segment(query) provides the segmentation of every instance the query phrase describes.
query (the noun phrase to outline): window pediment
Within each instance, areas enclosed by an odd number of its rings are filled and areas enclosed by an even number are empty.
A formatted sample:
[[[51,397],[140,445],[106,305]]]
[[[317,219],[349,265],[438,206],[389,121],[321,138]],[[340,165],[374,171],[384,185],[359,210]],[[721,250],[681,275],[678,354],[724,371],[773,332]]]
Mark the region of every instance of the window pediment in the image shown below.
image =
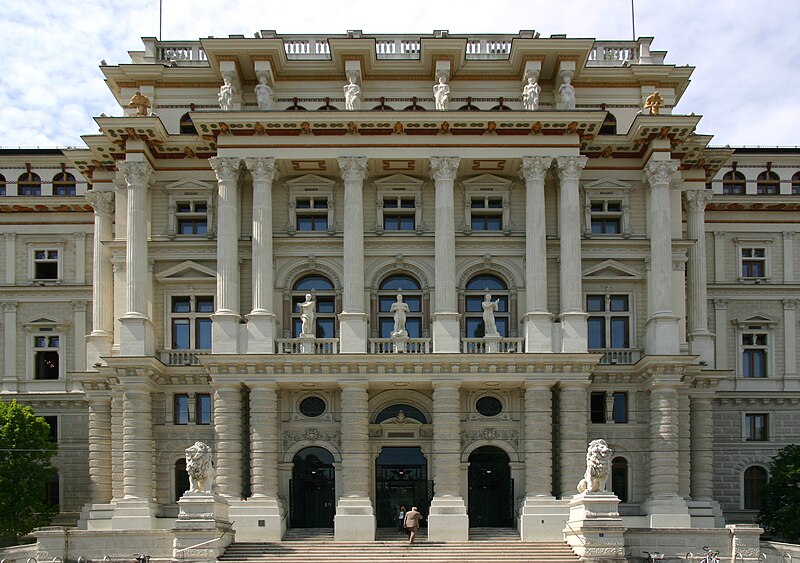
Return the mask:
[[[184,284],[189,283],[216,282],[216,272],[212,269],[192,261],[185,261],[181,263],[156,274],[156,279],[161,283],[180,283]]]
[[[635,281],[643,279],[643,274],[639,271],[631,267],[618,262],[614,260],[607,260],[586,269],[582,273],[583,278],[595,280],[602,280],[611,279],[615,280],[626,279],[631,281]]]
[[[746,331],[750,325],[761,325],[762,329],[773,328],[779,323],[778,319],[769,315],[763,314],[758,314],[740,319],[732,319],[731,323]]]
[[[204,182],[193,178],[189,178],[165,185],[164,188],[168,193],[200,192],[204,193],[209,192],[215,189],[215,187],[212,183]]]

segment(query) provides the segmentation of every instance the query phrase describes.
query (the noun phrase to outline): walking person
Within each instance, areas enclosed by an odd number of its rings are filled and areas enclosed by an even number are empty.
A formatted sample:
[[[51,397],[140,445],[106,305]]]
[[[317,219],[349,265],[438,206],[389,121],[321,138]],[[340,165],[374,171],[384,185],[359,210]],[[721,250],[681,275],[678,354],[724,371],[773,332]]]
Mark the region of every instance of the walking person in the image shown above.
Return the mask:
[[[409,511],[406,512],[404,523],[405,528],[409,531],[409,544],[413,544],[421,521],[423,517],[416,507],[412,507]]]
[[[406,512],[406,508],[404,505],[400,505],[396,518],[398,530],[401,533],[406,533],[404,525],[405,518]]]

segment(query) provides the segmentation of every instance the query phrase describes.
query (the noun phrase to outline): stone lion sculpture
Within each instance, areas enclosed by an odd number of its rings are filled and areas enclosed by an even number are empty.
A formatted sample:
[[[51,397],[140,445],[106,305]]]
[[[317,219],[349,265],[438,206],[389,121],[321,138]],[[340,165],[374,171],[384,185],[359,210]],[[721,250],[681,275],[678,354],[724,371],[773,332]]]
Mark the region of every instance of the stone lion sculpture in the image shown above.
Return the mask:
[[[198,441],[196,443],[185,450],[186,470],[189,476],[190,485],[189,492],[213,493],[213,486],[216,476],[216,472],[212,462],[212,451],[210,446],[202,442]]]
[[[576,487],[579,493],[587,492],[589,493],[605,491],[607,481],[610,475],[612,451],[603,439],[595,439],[589,445],[586,456],[587,464],[586,471],[583,478]]]

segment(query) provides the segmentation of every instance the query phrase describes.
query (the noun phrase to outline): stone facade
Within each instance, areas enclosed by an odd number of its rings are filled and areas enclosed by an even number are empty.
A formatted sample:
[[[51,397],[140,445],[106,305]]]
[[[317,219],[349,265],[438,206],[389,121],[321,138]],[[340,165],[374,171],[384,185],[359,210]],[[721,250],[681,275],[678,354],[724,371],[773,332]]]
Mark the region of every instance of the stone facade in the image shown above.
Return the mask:
[[[792,214],[800,152],[710,148],[707,137],[693,133],[700,117],[673,113],[692,69],[664,64],[664,52],[649,52],[649,41],[605,43],[519,34],[499,53],[484,53],[487,43],[447,34],[409,42],[422,50],[385,51],[406,41],[393,36],[312,38],[261,33],[259,40],[211,39],[183,44],[151,41],[127,63],[102,69],[126,115],[98,118],[100,133],[86,137],[87,148],[58,151],[0,151],[0,171],[6,179],[2,210],[3,396],[30,403],[42,416],[58,416],[61,520],[98,535],[173,529],[183,488],[183,451],[196,440],[213,444],[218,488],[239,540],[280,540],[289,527],[333,527],[337,540],[373,540],[377,527],[392,526],[396,504],[415,502],[428,516],[430,539],[467,540],[469,526],[515,526],[525,540],[561,540],[589,440],[604,438],[616,454],[609,486],[618,495],[621,522],[628,546],[646,546],[664,527],[685,531],[667,543],[677,549],[724,533],[723,524],[753,521],[758,472],[799,426],[795,305],[799,272]],[[45,180],[61,169],[79,178],[73,195],[22,195],[32,171]],[[484,337],[480,305],[486,292],[498,300],[498,338]],[[406,338],[392,337],[390,305],[400,292],[409,306]],[[301,336],[298,306],[309,294],[315,302],[315,335]],[[436,111],[430,86],[443,75],[451,88],[449,111]],[[543,88],[536,111],[523,108],[520,90],[531,75]],[[556,92],[567,75],[575,88],[577,109],[558,109]],[[345,111],[341,85],[351,79],[361,87],[361,109]],[[253,90],[261,78],[274,90],[272,111],[259,111]],[[780,172],[778,196],[755,186],[760,169]],[[655,80],[666,103],[658,116],[641,110]],[[729,194],[722,177],[740,169],[747,173],[743,194]],[[126,106],[137,90],[149,98],[153,114],[137,115]],[[234,90],[223,111],[216,101],[223,78]],[[58,356],[58,373],[35,363]],[[313,43],[322,51],[295,50]]]

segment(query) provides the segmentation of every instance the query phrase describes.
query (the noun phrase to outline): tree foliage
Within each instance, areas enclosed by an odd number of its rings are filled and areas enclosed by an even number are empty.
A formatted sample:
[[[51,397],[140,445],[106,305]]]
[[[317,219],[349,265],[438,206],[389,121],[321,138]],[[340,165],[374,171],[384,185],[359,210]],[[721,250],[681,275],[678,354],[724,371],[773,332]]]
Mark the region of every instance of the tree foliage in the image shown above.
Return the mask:
[[[17,544],[22,536],[37,527],[47,525],[58,511],[58,507],[47,503],[45,493],[47,484],[57,471],[51,464],[51,459],[55,455],[57,447],[50,439],[50,429],[44,419],[35,415],[30,407],[20,405],[15,401],[10,402],[0,401],[0,508],[0,546]]]
[[[760,513],[758,519],[759,524],[769,533],[782,540],[794,543],[800,541],[800,491],[800,445],[795,444],[783,447],[769,465],[769,481],[764,488]]]

